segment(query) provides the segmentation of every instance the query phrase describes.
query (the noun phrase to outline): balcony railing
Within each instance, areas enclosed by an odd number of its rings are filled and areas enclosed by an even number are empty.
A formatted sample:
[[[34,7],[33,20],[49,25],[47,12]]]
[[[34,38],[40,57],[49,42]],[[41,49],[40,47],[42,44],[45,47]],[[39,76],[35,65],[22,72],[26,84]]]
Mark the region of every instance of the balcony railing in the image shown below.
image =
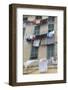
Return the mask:
[[[36,20],[38,19],[32,20],[24,20],[24,23],[28,23],[26,24],[30,23],[42,25],[42,24],[46,24],[48,21],[47,17],[46,19],[40,19]]]
[[[30,37],[27,37],[26,40],[30,42],[30,41],[34,41],[35,40],[40,39],[40,40],[47,37],[47,33],[44,34],[34,35]]]
[[[48,42],[49,41],[53,40],[51,39],[54,38],[54,33],[56,32],[52,31],[47,33],[35,35],[31,35],[25,39],[28,41],[33,41],[37,39],[41,39],[39,40],[46,38],[48,38]]]

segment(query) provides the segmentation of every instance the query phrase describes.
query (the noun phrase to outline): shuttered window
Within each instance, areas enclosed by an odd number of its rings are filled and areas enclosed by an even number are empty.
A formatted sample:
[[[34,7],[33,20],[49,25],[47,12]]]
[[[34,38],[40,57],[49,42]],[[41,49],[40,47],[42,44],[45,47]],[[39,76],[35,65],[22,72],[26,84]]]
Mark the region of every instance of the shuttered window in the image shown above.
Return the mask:
[[[43,17],[41,16],[36,16],[36,19],[41,19]]]
[[[35,35],[39,35],[40,33],[40,26],[38,24],[36,27],[35,25],[34,34]]]
[[[39,48],[35,47],[32,46],[30,59],[37,59],[38,57],[38,49]]]
[[[54,29],[54,24],[50,24],[52,23],[48,24],[48,31],[53,31]]]
[[[47,58],[50,59],[52,57],[54,57],[54,44],[50,44],[52,45],[48,45],[47,48]]]

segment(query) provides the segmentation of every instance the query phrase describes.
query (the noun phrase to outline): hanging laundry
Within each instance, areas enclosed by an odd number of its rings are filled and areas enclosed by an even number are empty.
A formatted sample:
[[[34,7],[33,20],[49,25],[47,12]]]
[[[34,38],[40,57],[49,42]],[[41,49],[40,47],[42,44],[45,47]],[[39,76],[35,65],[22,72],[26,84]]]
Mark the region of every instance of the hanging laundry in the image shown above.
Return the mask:
[[[47,33],[47,37],[51,37],[49,38],[53,37],[53,36],[55,32],[56,31],[52,31]]]
[[[40,20],[36,20],[36,24],[40,24]]]
[[[41,60],[40,58],[39,65],[39,72],[47,72],[48,70],[48,60],[44,58],[42,58]]]
[[[40,40],[34,40],[33,45],[35,47],[39,47],[40,43]]]
[[[35,35],[29,35],[25,37],[27,38],[25,39],[34,40],[35,39]]]

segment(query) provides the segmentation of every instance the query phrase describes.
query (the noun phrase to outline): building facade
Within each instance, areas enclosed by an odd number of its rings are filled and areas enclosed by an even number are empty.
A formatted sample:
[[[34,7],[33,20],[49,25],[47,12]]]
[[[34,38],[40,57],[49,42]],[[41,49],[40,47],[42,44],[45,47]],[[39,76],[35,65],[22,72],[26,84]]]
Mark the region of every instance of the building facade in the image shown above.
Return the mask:
[[[28,60],[36,60],[34,59],[39,60],[42,58],[51,59],[49,58],[54,57],[55,60],[57,60],[57,17],[53,16],[41,16],[27,15],[23,15],[23,45],[24,43],[23,47],[23,51],[24,57],[23,55],[24,61],[25,62]]]

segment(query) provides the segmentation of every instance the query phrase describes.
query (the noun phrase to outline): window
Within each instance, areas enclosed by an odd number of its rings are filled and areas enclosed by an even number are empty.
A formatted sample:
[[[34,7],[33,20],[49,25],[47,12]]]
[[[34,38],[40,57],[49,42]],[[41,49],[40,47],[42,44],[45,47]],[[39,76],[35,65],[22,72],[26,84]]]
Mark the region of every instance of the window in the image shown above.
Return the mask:
[[[47,58],[50,59],[50,57],[54,57],[54,44],[50,44],[52,45],[48,45],[47,48]]]
[[[23,27],[23,38],[25,34],[25,27]]]
[[[53,31],[54,29],[54,24],[48,24],[48,31]]]
[[[36,19],[41,19],[43,17],[41,16],[36,16]]]
[[[24,24],[26,22],[28,18],[25,16],[23,16],[23,18]]]
[[[34,34],[35,35],[39,35],[40,33],[40,26],[38,24],[36,27],[35,25]]]
[[[37,59],[38,55],[38,49],[39,48],[35,47],[32,46],[30,59]]]
[[[53,22],[54,21],[54,17],[53,16],[49,16],[48,19],[49,22]]]

